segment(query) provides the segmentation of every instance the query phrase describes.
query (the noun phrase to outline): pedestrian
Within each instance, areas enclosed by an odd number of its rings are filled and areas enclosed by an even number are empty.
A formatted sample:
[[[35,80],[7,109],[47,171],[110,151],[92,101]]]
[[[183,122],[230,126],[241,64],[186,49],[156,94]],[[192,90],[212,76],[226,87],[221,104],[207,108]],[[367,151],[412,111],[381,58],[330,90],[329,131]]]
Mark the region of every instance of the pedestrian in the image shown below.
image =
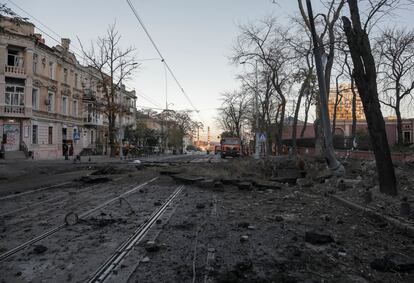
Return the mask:
[[[74,148],[73,149],[73,144],[70,144],[69,151],[69,156],[73,156]]]
[[[63,155],[65,156],[65,160],[68,160],[68,146],[65,142],[63,145]]]
[[[1,142],[0,155],[0,159],[5,159],[5,145],[4,141]]]

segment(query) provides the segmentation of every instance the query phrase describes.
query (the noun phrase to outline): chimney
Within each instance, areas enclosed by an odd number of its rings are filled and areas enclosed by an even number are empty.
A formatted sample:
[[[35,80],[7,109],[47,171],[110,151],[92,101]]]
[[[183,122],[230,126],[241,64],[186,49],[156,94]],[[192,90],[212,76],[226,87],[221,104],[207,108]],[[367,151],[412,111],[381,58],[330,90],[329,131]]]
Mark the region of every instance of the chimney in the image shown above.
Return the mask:
[[[65,51],[68,51],[69,50],[70,40],[71,39],[65,38],[61,38],[61,45]]]
[[[37,41],[43,43],[44,45],[45,41],[43,37],[42,39],[42,35],[39,33],[35,33],[34,35]]]

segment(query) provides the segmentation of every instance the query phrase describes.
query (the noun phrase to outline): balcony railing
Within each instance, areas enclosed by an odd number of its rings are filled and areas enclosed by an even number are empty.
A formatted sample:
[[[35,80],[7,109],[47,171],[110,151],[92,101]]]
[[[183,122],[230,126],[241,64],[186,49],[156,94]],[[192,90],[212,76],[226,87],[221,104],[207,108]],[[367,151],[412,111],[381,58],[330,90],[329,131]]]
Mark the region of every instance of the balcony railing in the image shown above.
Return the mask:
[[[11,114],[15,115],[16,114],[20,116],[21,115],[25,116],[25,107],[23,106],[6,106],[8,105],[4,106],[4,114]]]
[[[98,119],[95,117],[91,115],[87,115],[83,117],[83,120],[85,124],[93,125],[97,125],[98,123]]]
[[[6,65],[5,68],[5,72],[8,73],[23,75],[25,74],[25,71],[23,67],[16,66],[12,66]]]

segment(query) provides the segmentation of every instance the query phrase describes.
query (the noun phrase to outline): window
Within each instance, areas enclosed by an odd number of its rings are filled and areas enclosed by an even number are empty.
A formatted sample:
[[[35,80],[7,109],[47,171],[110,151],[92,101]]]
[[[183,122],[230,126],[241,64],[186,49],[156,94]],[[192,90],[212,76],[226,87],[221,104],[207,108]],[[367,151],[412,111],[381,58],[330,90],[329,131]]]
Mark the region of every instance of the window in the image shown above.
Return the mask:
[[[47,108],[48,112],[54,112],[54,94],[53,92],[49,92],[48,95],[47,106],[48,106]]]
[[[62,114],[67,115],[68,111],[67,112],[68,97],[66,96],[62,96]]]
[[[68,69],[64,68],[63,74],[64,76],[64,83],[67,83],[68,79]]]
[[[48,144],[53,144],[53,127],[49,126],[48,129]]]
[[[35,88],[33,88],[32,91],[32,108],[35,109],[39,109],[39,90]]]
[[[87,122],[92,122],[92,118],[93,114],[92,107],[93,105],[89,103],[88,105],[87,103],[87,113],[88,119],[87,117]]]
[[[73,117],[77,117],[78,115],[78,102],[77,100],[73,100],[72,115]]]
[[[15,85],[6,85],[5,98],[5,103],[6,105],[15,106],[24,106],[24,87]]]
[[[54,64],[53,62],[49,62],[49,78],[54,79],[55,79],[55,73],[54,75],[55,71],[54,68]]]
[[[33,56],[33,73],[36,73],[37,71],[38,59],[38,55],[34,53]]]
[[[37,125],[33,125],[32,128],[32,144],[38,144],[38,127]]]
[[[74,87],[77,88],[78,88],[78,75],[79,74],[75,73],[75,78]]]
[[[8,66],[23,67],[23,57],[19,55],[19,52],[15,50],[8,50],[8,54],[7,63]]]

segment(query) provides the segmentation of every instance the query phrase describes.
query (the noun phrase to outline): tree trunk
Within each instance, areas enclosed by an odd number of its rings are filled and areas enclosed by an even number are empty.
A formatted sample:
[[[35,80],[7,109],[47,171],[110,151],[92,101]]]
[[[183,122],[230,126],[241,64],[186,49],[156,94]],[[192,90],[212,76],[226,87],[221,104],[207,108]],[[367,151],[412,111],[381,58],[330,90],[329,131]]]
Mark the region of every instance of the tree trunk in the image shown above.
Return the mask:
[[[115,120],[112,113],[108,115],[108,125],[109,137],[110,153],[110,157],[115,157],[116,155],[116,139],[115,124]]]
[[[299,112],[302,98],[309,84],[309,78],[311,73],[306,75],[305,79],[302,84],[298,94],[297,104],[296,105],[293,123],[292,132],[292,152],[295,156],[296,155],[297,151],[297,125]]]
[[[397,100],[395,109],[397,120],[397,141],[398,145],[403,145],[404,141],[403,142],[403,137],[402,120],[400,108],[400,103],[398,99]]]
[[[308,96],[305,102],[305,113],[304,124],[301,132],[300,137],[303,138],[307,127],[308,117],[310,107],[312,98],[311,99],[310,92],[309,91]]]
[[[338,82],[337,80],[336,89],[336,94],[334,106],[334,109],[332,121],[332,136],[334,136],[335,132],[336,124],[337,108],[337,107],[339,103],[339,95]]]
[[[352,140],[353,142],[356,136],[356,124],[357,120],[356,115],[356,104],[357,94],[355,90],[354,81],[353,77],[352,79],[351,77],[351,83],[352,99],[352,127],[351,132]]]
[[[282,94],[282,105],[280,114],[280,118],[278,126],[277,135],[276,135],[277,137],[276,141],[279,149],[283,148],[282,147],[282,143],[283,137],[282,139],[284,123],[285,113],[286,100],[284,96]]]
[[[377,89],[375,61],[372,55],[369,39],[366,31],[362,29],[360,19],[357,0],[348,0],[352,22],[346,17],[342,18],[344,27],[354,66],[353,75],[362,101],[375,156],[377,172],[379,179],[380,191],[386,194],[395,196],[397,193],[396,179],[388,143],[383,116],[381,112]]]

